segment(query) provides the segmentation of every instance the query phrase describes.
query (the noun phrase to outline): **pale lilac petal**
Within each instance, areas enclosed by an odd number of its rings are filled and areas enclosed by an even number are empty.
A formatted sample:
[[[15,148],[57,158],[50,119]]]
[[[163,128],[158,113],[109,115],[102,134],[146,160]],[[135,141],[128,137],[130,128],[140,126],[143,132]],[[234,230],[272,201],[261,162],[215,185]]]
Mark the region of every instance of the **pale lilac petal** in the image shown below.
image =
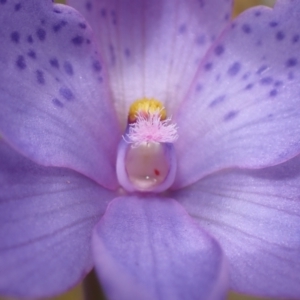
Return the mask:
[[[216,242],[199,228],[180,205],[171,198],[144,197],[124,197],[113,200],[110,204],[105,214],[95,229],[93,237],[93,245],[96,268],[102,285],[106,294],[110,300],[122,300],[141,299],[146,300],[169,299],[175,300],[210,299],[224,299],[227,286],[227,268],[221,250]]]
[[[0,142],[0,294],[15,297],[25,297],[29,299],[44,297],[62,293],[76,284],[89,272],[93,265],[93,261],[91,253],[91,237],[92,229],[103,214],[110,199],[112,199],[112,194],[85,177],[67,169],[39,166],[16,153],[2,142]]]
[[[116,187],[116,181],[114,168],[117,145],[120,135],[112,105],[109,100],[107,85],[92,37],[90,28],[84,20],[76,11],[69,7],[61,5],[54,5],[49,1],[20,1],[0,1],[0,132],[13,147],[40,164],[50,166],[68,167],[86,175],[107,187]]]
[[[300,1],[279,1],[274,11],[266,7],[255,8],[240,16],[224,34],[208,55],[200,68],[188,98],[182,105],[177,119],[179,138],[177,143],[178,165],[177,187],[192,183],[204,176],[220,169],[235,166],[249,168],[259,168],[280,163],[298,154],[300,150],[300,87],[300,21],[299,17],[300,7]]]
[[[238,292],[263,296],[283,298],[287,299],[300,299],[300,178],[300,155],[294,159],[282,165],[261,170],[241,171],[224,171],[203,179],[196,184],[177,192],[173,195],[186,209],[195,220],[218,240],[230,262],[231,288]]]
[[[142,97],[153,97],[163,102],[171,115],[177,105],[183,98],[192,81],[199,63],[215,39],[230,19],[232,4],[232,0],[147,0],[143,1],[137,0],[68,0],[68,2],[82,13],[90,23],[99,41],[100,49],[108,66],[109,71],[111,88],[116,102],[117,109],[124,123],[130,103]]]

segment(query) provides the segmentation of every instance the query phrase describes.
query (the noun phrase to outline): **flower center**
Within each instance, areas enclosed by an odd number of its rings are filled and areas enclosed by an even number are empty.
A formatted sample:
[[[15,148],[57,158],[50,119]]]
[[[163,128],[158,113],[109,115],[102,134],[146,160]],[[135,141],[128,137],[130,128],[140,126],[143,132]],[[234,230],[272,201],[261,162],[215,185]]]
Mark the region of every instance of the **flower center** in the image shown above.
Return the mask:
[[[128,116],[128,124],[122,140],[120,141],[117,158],[117,175],[120,183],[126,191],[153,192],[162,192],[169,188],[173,182],[175,177],[177,163],[173,144],[178,137],[176,125],[171,123],[171,119],[167,117],[167,113],[161,102],[154,99],[143,98],[134,102],[130,108]]]

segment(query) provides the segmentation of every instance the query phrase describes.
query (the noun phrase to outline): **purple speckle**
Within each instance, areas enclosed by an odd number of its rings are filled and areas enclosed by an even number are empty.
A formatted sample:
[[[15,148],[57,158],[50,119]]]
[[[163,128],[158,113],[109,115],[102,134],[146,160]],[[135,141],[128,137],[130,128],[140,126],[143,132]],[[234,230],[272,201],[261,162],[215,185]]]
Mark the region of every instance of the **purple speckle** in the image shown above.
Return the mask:
[[[31,35],[30,34],[27,38],[27,42],[31,44],[33,43],[33,39]]]
[[[282,31],[278,31],[276,34],[276,38],[278,41],[282,41],[285,37],[285,35]]]
[[[242,27],[243,32],[247,34],[251,33],[252,31],[252,30],[249,24],[243,24]]]
[[[69,88],[63,87],[61,88],[60,88],[59,92],[62,97],[69,101],[70,101],[74,99],[74,96],[72,92]]]
[[[45,83],[44,74],[41,70],[37,70],[36,73],[37,82],[42,85],[46,84]]]
[[[27,54],[27,55],[33,59],[36,59],[36,55],[35,51],[31,50],[29,50]]]
[[[59,99],[55,98],[53,99],[52,100],[53,104],[58,107],[62,108],[64,105],[63,104]]]
[[[12,41],[17,44],[18,42],[19,44],[20,36],[19,32],[15,31],[13,31],[10,36]]]
[[[269,23],[270,27],[274,27],[278,26],[278,22],[274,21],[273,21]]]
[[[274,82],[274,86],[277,87],[281,86],[283,83],[282,81],[278,80]]]
[[[261,12],[259,11],[255,11],[254,16],[257,17],[261,16]]]
[[[86,29],[86,24],[84,23],[80,23],[78,24],[80,28],[85,29]]]
[[[90,2],[86,2],[85,6],[88,11],[91,11],[92,9],[92,3]]]
[[[292,67],[296,66],[298,62],[296,58],[292,57],[293,58],[289,58],[286,62],[286,67]]]
[[[224,120],[225,122],[229,121],[233,119],[237,116],[238,112],[239,111],[232,111],[228,112],[224,117]]]
[[[7,1],[8,0],[0,0],[0,4],[5,4]]]
[[[201,34],[203,35],[198,36],[196,39],[196,43],[201,46],[202,44],[203,46],[206,42],[206,38],[205,35]]]
[[[63,20],[58,23],[54,25],[53,26],[52,28],[54,32],[56,32],[60,31],[60,29],[64,27],[67,23],[65,20]]]
[[[40,28],[38,28],[36,32],[36,34],[38,38],[40,41],[44,41],[46,37],[46,31],[44,29]]]
[[[245,90],[248,90],[252,89],[254,85],[251,83],[250,83],[246,85]]]
[[[105,8],[102,8],[100,14],[101,12],[101,15],[104,19],[107,15],[107,12]]]
[[[53,67],[58,69],[59,67],[59,63],[57,59],[55,58],[51,58],[49,61],[50,65]]]
[[[220,45],[218,45],[214,50],[215,54],[218,56],[219,56],[224,53],[224,46]]]
[[[179,34],[183,34],[186,33],[187,29],[187,28],[186,24],[181,24],[178,29]]]
[[[86,39],[86,44],[90,44],[92,42],[88,39]]]
[[[195,87],[196,92],[200,92],[203,88],[203,85],[201,83],[197,83],[196,88]]]
[[[211,62],[209,62],[204,65],[204,69],[207,71],[210,71],[212,69],[213,65]]]
[[[111,64],[114,65],[116,61],[116,58],[114,46],[111,44],[109,44],[109,48],[110,56]]]
[[[21,8],[21,3],[17,3],[14,8],[15,11],[19,11]]]
[[[272,84],[273,80],[272,77],[265,77],[261,79],[260,82],[262,85],[268,85]]]
[[[278,93],[276,89],[272,89],[269,93],[270,98],[271,97],[275,97],[277,94]]]
[[[117,24],[116,13],[113,9],[111,12],[111,14],[112,24],[115,25]]]
[[[299,35],[294,35],[292,39],[292,43],[297,43],[299,40]]]
[[[100,72],[102,68],[102,67],[99,61],[95,61],[93,64],[93,68],[96,72]]]
[[[241,69],[241,64],[238,62],[233,63],[229,68],[228,71],[227,70],[228,75],[233,76],[237,75]]]
[[[228,14],[227,12],[224,16],[224,20],[227,21],[229,20],[230,16],[229,12]]]
[[[259,75],[263,73],[264,71],[268,69],[268,66],[266,65],[262,65],[257,71],[256,73]]]
[[[84,40],[85,39],[81,36],[74,36],[76,37],[72,38],[72,43],[77,46],[83,45],[82,44]]]
[[[225,100],[226,96],[224,95],[223,95],[216,97],[211,103],[210,101],[209,107],[212,108],[221,103]]]
[[[16,65],[19,69],[23,70],[27,67],[24,56],[20,55],[17,57],[16,64]]]
[[[295,76],[293,72],[289,72],[288,74],[288,78],[289,80],[293,80],[295,77]]]
[[[53,12],[58,14],[63,13],[58,9],[53,9]]]
[[[125,57],[129,58],[131,54],[130,50],[127,48],[124,50],[124,53]]]
[[[67,61],[64,63],[64,69],[67,74],[71,76],[74,74],[73,67],[71,63]]]

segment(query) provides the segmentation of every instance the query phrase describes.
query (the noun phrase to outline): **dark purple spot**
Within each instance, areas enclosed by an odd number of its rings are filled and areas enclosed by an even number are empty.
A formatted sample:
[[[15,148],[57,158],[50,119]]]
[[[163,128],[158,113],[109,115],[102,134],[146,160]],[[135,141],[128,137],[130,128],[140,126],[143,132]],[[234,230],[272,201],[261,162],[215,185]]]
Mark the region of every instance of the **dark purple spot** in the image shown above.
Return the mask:
[[[257,17],[261,16],[261,12],[259,11],[255,11],[254,15]]]
[[[241,64],[238,62],[233,63],[229,68],[227,72],[229,74],[227,75],[233,76],[237,75],[239,72],[241,68]]]
[[[58,14],[63,13],[61,11],[57,9],[53,9],[53,13],[54,12]]]
[[[259,39],[256,43],[256,46],[261,46],[262,45],[262,41],[260,40]]]
[[[20,36],[19,32],[15,31],[13,31],[10,36],[12,41],[15,43],[19,43],[20,37]]]
[[[296,66],[298,62],[297,59],[292,57],[293,58],[289,58],[286,62],[286,67],[292,67]]]
[[[44,19],[41,19],[40,21],[42,25],[45,25],[46,23]]]
[[[111,64],[114,65],[116,61],[116,57],[114,47],[112,44],[109,44],[109,48],[110,56]]]
[[[212,108],[221,103],[224,101],[226,96],[224,95],[222,95],[217,97],[209,104],[209,108],[210,107]]]
[[[262,65],[257,71],[256,73],[259,75],[263,73],[264,71],[268,69],[268,66],[266,65]]]
[[[42,85],[45,84],[44,74],[41,70],[37,70],[36,73],[37,82]]]
[[[218,56],[220,56],[223,52],[224,54],[224,50],[225,50],[223,46],[222,45],[218,45],[214,50],[215,54]]]
[[[299,40],[299,35],[294,35],[292,39],[292,41],[293,43],[297,43]]]
[[[91,2],[86,2],[86,5],[85,6],[88,11],[91,11],[92,7],[92,6]]]
[[[111,12],[112,23],[115,25],[117,24],[116,13],[113,9]]]
[[[203,89],[203,85],[201,83],[197,83],[196,88],[195,88],[197,92],[201,91]]]
[[[262,85],[268,85],[272,84],[273,80],[272,77],[265,77],[261,79],[260,82]]]
[[[124,54],[127,58],[130,57],[131,54],[129,49],[127,47],[124,51]]]
[[[276,34],[276,38],[278,41],[282,41],[285,37],[285,35],[282,31],[278,31]]]
[[[81,36],[77,36],[73,38],[72,39],[72,43],[77,46],[83,45],[82,44],[84,40],[85,39]]]
[[[0,0],[0,4],[5,4],[7,1],[8,0]]]
[[[73,68],[71,63],[66,61],[64,64],[64,69],[67,74],[71,76],[74,74]]]
[[[16,65],[19,69],[24,70],[26,67],[27,66],[25,60],[24,56],[20,55],[17,57],[16,64]]]
[[[80,23],[78,24],[80,28],[85,29],[86,29],[86,24],[84,23]]]
[[[227,12],[224,16],[224,20],[226,21],[229,20],[230,16]]]
[[[40,41],[44,41],[46,37],[46,31],[44,29],[40,28],[38,28],[36,32],[36,34]]]
[[[64,105],[63,104],[59,99],[55,98],[53,99],[52,100],[53,104],[58,107],[62,108]]]
[[[21,3],[19,3],[15,5],[14,9],[15,11],[19,11],[21,8]]]
[[[288,74],[288,78],[289,80],[293,80],[295,77],[293,72],[289,72]]]
[[[58,69],[59,67],[59,63],[57,59],[55,58],[53,58],[49,60],[51,66]]]
[[[52,28],[54,32],[56,32],[60,31],[60,29],[64,27],[66,24],[67,26],[67,22],[63,20],[58,23],[54,25],[53,26]]]
[[[246,84],[245,90],[249,90],[253,88],[254,85],[251,83],[247,85]]]
[[[282,81],[278,80],[274,82],[274,86],[277,87],[281,86],[283,83]]]
[[[225,122],[229,121],[233,119],[237,116],[238,112],[239,111],[232,111],[228,112],[224,117],[224,120]]]
[[[277,94],[278,93],[276,89],[274,89],[270,91],[269,96],[271,97],[275,97]]]
[[[86,43],[89,44],[92,42],[88,39],[86,39]]]
[[[181,24],[178,29],[178,31],[181,35],[182,34],[186,33],[187,29],[187,28],[186,24]]]
[[[27,53],[29,57],[33,58],[31,59],[36,59],[36,55],[35,51],[31,50],[30,49],[28,53]]]
[[[101,11],[101,15],[104,19],[107,15],[107,12],[105,8],[102,8]]]
[[[30,34],[27,38],[27,42],[31,44],[33,43],[33,39],[31,35]]]
[[[206,39],[205,35],[201,34],[203,35],[198,36],[196,39],[196,43],[199,45],[204,45],[206,43]]]
[[[274,21],[273,21],[269,23],[270,27],[274,27],[278,26],[278,22]]]
[[[243,32],[245,32],[247,34],[251,33],[252,30],[249,24],[243,24],[242,27]]]
[[[60,88],[59,92],[61,96],[65,98],[66,100],[70,101],[74,99],[74,96],[72,92],[69,88],[63,87],[61,88]]]
[[[102,67],[99,61],[95,61],[93,64],[93,68],[96,72],[100,72],[102,68]]]
[[[251,74],[251,72],[247,72],[242,76],[242,80],[247,80]]]
[[[200,8],[202,8],[206,5],[205,4],[204,0],[199,0]]]
[[[204,69],[207,71],[210,71],[212,69],[213,65],[211,62],[209,62],[204,65]]]

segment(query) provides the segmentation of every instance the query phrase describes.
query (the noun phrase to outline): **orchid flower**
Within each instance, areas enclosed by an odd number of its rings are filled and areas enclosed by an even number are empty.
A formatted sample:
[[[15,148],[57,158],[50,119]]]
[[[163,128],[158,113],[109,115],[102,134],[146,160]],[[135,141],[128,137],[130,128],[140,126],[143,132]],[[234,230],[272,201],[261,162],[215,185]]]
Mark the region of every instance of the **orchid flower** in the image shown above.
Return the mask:
[[[69,0],[76,9],[46,0],[0,0],[0,132],[3,139],[0,143],[0,295],[34,299],[60,294],[79,283],[94,266],[107,298],[119,300],[136,299],[148,300],[161,299],[223,299],[229,289],[254,295],[285,298],[300,298],[300,73],[300,2],[295,0],[278,0],[274,8],[256,7],[247,11],[234,20],[230,20],[232,5],[231,0]]]

